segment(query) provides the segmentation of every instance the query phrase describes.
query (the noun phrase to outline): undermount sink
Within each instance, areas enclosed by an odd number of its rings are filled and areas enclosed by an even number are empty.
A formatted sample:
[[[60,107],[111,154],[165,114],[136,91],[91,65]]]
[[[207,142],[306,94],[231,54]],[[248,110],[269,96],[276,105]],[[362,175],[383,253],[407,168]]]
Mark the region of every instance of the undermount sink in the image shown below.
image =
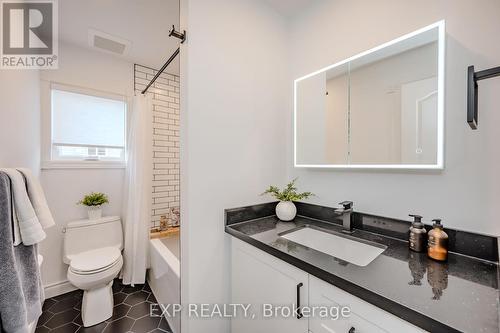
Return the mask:
[[[311,226],[304,226],[279,234],[279,236],[294,242],[318,251],[359,266],[366,266],[381,254],[387,247],[379,244],[363,240],[356,239],[353,237],[336,233],[331,231],[327,231]]]

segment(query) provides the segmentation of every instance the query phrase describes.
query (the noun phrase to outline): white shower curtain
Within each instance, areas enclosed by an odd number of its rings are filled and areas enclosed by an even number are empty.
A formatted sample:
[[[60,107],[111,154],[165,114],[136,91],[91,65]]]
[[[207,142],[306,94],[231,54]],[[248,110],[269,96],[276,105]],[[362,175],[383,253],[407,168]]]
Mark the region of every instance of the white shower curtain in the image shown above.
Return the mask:
[[[128,139],[128,154],[126,172],[124,199],[124,264],[122,274],[123,284],[145,284],[146,271],[148,263],[148,249],[149,229],[151,217],[152,161],[152,147],[153,143],[152,134],[152,106],[150,96],[138,95],[133,98],[133,105],[129,119],[130,127]]]

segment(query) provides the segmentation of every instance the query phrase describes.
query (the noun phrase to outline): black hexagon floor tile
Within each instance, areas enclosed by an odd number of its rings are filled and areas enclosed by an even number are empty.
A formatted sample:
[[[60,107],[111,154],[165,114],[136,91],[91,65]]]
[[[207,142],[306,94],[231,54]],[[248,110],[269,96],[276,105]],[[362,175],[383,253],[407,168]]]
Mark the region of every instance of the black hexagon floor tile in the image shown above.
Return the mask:
[[[76,324],[80,326],[83,326],[83,322],[81,317],[81,313],[79,313],[79,315],[72,321]]]
[[[50,331],[51,330],[43,326],[39,326],[35,329],[35,333],[49,333]]]
[[[43,312],[39,319],[35,333],[124,333],[128,332],[135,333],[143,333],[156,332],[160,333],[171,332],[167,322],[164,318],[154,317],[149,317],[149,304],[156,301],[148,284],[132,286],[122,285],[121,280],[115,279],[113,285],[113,296],[115,304],[113,311],[113,316],[104,322],[94,326],[85,328],[81,319],[81,301],[83,296],[83,292],[79,290],[47,299],[44,304],[43,308]]]
[[[127,294],[119,292],[118,292],[114,294],[113,295],[114,305],[116,305],[120,304],[124,301],[127,296]]]
[[[158,328],[161,317],[154,317],[146,316],[135,321],[134,325],[133,325],[131,330],[134,332],[149,332],[157,328]]]
[[[39,326],[43,326],[47,321],[51,319],[54,315],[52,312],[48,311],[44,311],[39,318],[37,323],[37,327]]]
[[[78,290],[74,290],[76,291],[72,291],[64,294],[62,294],[54,297],[51,299],[58,302],[65,299],[74,297]]]
[[[81,326],[78,331],[78,333],[102,333],[103,331],[106,327],[108,323],[107,322],[103,322],[96,325],[88,327],[85,327]]]
[[[58,302],[53,299],[49,299],[45,300],[45,301],[43,305],[42,310],[45,311],[49,310],[51,306],[57,303]]]
[[[73,333],[77,332],[80,327],[77,325],[73,323],[68,323],[55,329],[50,331],[52,333]]]
[[[170,326],[169,325],[167,321],[163,316],[160,321],[159,326],[158,328],[166,332],[171,332]]]
[[[47,328],[54,329],[65,324],[73,322],[74,319],[79,315],[79,311],[76,310],[72,308],[69,308],[71,309],[58,313],[53,316],[43,325],[47,327]]]
[[[123,285],[119,279],[115,279],[112,287],[113,293],[116,293],[122,291],[122,290],[125,286]]]
[[[82,304],[82,300],[79,300],[75,306],[73,308],[76,310],[80,311],[81,309]]]
[[[80,301],[76,298],[70,297],[72,298],[67,298],[62,300],[51,306],[50,311],[57,314],[58,313],[65,311],[68,309],[73,308]]]
[[[110,322],[123,317],[128,313],[131,307],[130,305],[124,304],[119,304],[114,306],[113,313],[112,317],[107,320],[109,322]]]
[[[156,297],[155,297],[153,293],[152,293],[148,296],[147,301],[153,303],[157,303]]]
[[[132,306],[138,304],[138,303],[146,301],[150,294],[143,291],[136,291],[136,292],[129,294],[125,300],[124,299],[124,303]]]
[[[122,318],[114,321],[108,324],[106,328],[103,332],[106,333],[117,333],[128,332],[134,324],[136,322],[132,319],[127,317]]]
[[[143,317],[149,314],[150,312],[150,304],[152,303],[146,302],[142,302],[131,307],[131,308],[127,314],[127,316],[133,319],[138,319]]]

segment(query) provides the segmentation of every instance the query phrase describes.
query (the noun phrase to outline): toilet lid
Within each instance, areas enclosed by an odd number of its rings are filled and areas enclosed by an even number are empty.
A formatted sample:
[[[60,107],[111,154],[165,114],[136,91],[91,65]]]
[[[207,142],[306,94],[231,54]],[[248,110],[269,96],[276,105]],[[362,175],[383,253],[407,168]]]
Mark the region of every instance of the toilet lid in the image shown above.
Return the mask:
[[[121,255],[120,250],[115,247],[106,247],[79,253],[81,254],[74,255],[70,262],[70,266],[73,271],[82,272],[89,272],[101,270],[110,266],[117,262]]]

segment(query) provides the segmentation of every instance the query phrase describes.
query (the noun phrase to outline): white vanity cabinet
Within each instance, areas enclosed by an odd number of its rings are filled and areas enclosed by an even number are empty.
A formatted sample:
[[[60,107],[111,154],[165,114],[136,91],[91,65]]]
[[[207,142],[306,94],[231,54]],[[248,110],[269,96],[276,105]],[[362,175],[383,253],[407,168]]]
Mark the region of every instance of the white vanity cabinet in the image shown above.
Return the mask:
[[[267,253],[236,238],[232,238],[231,303],[236,304],[251,304],[256,317],[252,319],[239,316],[231,319],[231,333],[237,333],[348,333],[424,333],[425,331],[371,304],[313,276]],[[321,306],[342,308],[343,305],[350,308],[349,316],[335,320],[319,316],[303,317],[299,319],[293,314],[289,317],[275,316],[266,319],[262,315],[262,304],[271,304],[275,306],[291,306],[297,303],[299,297],[301,306],[317,307]]]
[[[299,301],[301,306],[308,305],[308,274],[303,271],[233,237],[232,242],[232,268],[231,281],[232,285],[231,304],[252,304],[251,311],[255,314],[255,318],[244,318],[240,316],[231,319],[231,333],[308,333],[308,318],[299,318],[293,313],[285,317],[281,316],[263,317],[263,304],[271,304],[275,306],[283,306],[290,308]],[[284,310],[286,315],[288,310]]]
[[[403,332],[408,333],[424,333],[425,331],[381,309],[330,284],[310,275],[309,280],[309,301],[311,306],[318,306],[337,307],[348,306],[350,309],[350,315],[344,318],[340,317],[337,321],[329,318],[311,317],[309,321],[309,328],[311,332],[316,333],[399,333]]]

